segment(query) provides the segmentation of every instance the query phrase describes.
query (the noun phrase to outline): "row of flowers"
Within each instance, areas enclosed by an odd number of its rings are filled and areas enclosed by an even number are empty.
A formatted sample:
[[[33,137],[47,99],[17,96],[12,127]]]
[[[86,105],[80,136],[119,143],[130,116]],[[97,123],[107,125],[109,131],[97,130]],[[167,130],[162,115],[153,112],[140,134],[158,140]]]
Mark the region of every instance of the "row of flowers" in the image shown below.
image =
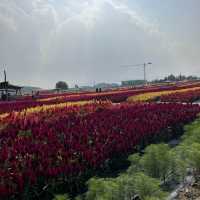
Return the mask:
[[[181,123],[187,123],[194,119],[200,111],[200,107],[196,105],[168,104],[136,104],[132,105],[126,104],[117,105],[97,103],[92,103],[76,107],[63,107],[51,109],[44,112],[34,112],[28,115],[16,115],[12,112],[9,117],[3,118],[2,125],[0,129],[0,198],[25,191],[26,185],[34,185],[38,182],[38,178],[43,178],[45,185],[53,178],[55,182],[58,178],[65,177],[69,178],[72,176],[83,174],[90,168],[95,169],[104,165],[105,161],[112,159],[113,155],[118,155],[132,151],[136,145],[140,143],[142,139],[153,136],[160,133],[163,129],[174,126]]]
[[[160,101],[163,102],[175,102],[188,103],[192,103],[200,99],[200,89],[196,89],[198,90],[193,90],[180,93],[178,93],[178,92],[166,95],[161,96]]]
[[[14,117],[27,117],[27,115],[35,114],[34,115],[34,116],[44,114],[46,115],[48,113],[54,113],[55,115],[55,111],[57,111],[60,109],[64,109],[62,108],[68,109],[69,107],[73,107],[73,109],[79,109],[78,107],[83,105],[95,105],[93,104],[97,103],[100,105],[109,105],[112,103],[109,101],[98,101],[92,100],[90,101],[86,101],[68,102],[55,104],[45,105],[33,107],[27,108],[20,111],[16,111],[0,114],[0,122],[4,124],[4,122],[7,122]],[[91,107],[93,106],[89,106]]]
[[[190,87],[189,88],[174,90],[166,90],[162,91],[145,93],[137,95],[131,96],[126,100],[129,102],[149,102],[154,101],[159,99],[160,100],[164,102],[192,102],[198,98],[200,97],[199,93],[200,89],[200,87],[193,87],[195,88]],[[185,101],[184,98],[184,97],[186,97]],[[168,100],[170,101],[167,101]]]

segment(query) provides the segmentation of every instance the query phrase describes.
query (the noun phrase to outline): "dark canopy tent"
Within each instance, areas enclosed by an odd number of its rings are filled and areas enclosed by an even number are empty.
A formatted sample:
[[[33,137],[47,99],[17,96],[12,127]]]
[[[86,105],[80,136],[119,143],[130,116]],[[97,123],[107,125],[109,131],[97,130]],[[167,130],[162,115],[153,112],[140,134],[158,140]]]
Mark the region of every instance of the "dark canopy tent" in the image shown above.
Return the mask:
[[[10,93],[16,92],[15,93],[15,95],[19,95],[17,94],[21,95],[21,91],[22,87],[13,85],[8,82],[7,79],[6,72],[4,69],[4,81],[2,82],[0,82],[0,86],[1,98],[3,100],[9,100],[10,98]]]
[[[21,91],[22,87],[13,85],[11,84],[8,83],[10,82],[0,82],[0,91],[2,91],[6,93],[10,91],[15,91],[17,95],[18,93],[21,94]]]
[[[15,95],[21,95],[21,91],[22,87],[13,85],[11,84],[8,83],[10,82],[0,82],[0,86],[1,98],[3,100],[8,100],[11,92],[12,94],[14,91]]]

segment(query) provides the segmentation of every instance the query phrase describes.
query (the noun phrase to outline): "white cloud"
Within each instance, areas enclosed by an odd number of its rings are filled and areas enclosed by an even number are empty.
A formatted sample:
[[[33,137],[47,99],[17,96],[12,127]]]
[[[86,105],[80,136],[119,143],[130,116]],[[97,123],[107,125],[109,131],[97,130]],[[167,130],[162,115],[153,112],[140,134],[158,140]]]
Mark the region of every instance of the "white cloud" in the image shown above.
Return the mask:
[[[183,65],[178,66],[178,63],[184,63],[190,60],[189,57],[195,60],[194,64],[199,61],[192,53],[188,54],[187,43],[174,39],[165,32],[161,32],[163,24],[156,23],[137,10],[130,6],[128,0],[27,0],[0,0],[0,62],[7,64],[10,79],[21,84],[31,84],[46,87],[52,87],[56,81],[62,79],[67,81],[72,84],[77,83],[92,83],[94,79],[97,81],[119,81],[123,79],[136,78],[142,78],[142,72],[139,68],[131,71],[123,71],[118,67],[122,64],[132,64],[149,60],[155,63],[151,69],[152,75],[148,78],[154,78],[163,74],[174,72],[178,72]],[[190,45],[188,49],[193,49]]]

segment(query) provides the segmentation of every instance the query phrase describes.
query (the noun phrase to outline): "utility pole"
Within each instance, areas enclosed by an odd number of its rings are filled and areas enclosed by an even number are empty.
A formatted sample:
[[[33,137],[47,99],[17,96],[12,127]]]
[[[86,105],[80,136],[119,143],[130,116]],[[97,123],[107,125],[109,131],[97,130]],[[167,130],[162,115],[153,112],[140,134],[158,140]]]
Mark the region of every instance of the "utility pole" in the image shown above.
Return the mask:
[[[5,64],[4,66],[4,81],[5,87],[6,99],[8,98],[8,87],[7,80],[7,76],[5,68]]]
[[[4,68],[4,81],[6,84],[7,81],[6,70]]]
[[[120,67],[138,67],[143,66],[144,80],[144,84],[146,85],[147,84],[146,73],[146,68],[147,66],[153,64],[150,62],[147,63],[134,65],[123,65]]]
[[[144,63],[144,84],[146,85],[147,84],[146,75],[146,63]]]

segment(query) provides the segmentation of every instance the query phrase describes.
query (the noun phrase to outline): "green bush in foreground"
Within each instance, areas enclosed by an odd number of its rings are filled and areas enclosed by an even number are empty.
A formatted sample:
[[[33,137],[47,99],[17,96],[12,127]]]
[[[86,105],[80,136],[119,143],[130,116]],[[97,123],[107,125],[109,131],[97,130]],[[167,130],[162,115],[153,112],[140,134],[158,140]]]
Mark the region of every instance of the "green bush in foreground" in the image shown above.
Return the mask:
[[[200,174],[200,118],[196,120],[196,121],[189,125],[185,126],[185,134],[183,135],[181,144],[176,147],[175,150],[176,160],[177,158],[179,162],[183,164],[182,165],[183,170],[192,169],[194,173],[194,178],[198,178],[198,177]],[[181,166],[179,163],[178,167],[180,168]],[[186,174],[187,173],[183,174],[186,175]]]
[[[166,144],[154,144],[149,146],[145,149],[145,153],[141,160],[140,160],[142,168],[144,169],[145,174],[149,175],[151,177],[158,178],[163,181],[165,182],[170,173],[172,169],[172,163],[173,165],[172,156],[170,151],[170,147]]]
[[[86,200],[117,200],[120,191],[119,190],[119,186],[115,180],[116,179],[105,179],[91,178],[88,182],[88,191],[86,194]]]
[[[88,191],[86,194],[86,200],[126,200],[124,199],[130,200],[134,197],[133,196],[137,195],[139,196],[141,200],[146,200],[146,199],[155,197],[160,199],[161,200],[165,198],[166,197],[166,193],[161,190],[160,187],[160,181],[156,179],[152,178],[148,176],[143,173],[137,173],[131,176],[127,174],[123,174],[118,177],[119,178],[113,179],[109,179],[93,178],[89,180],[88,185]]]
[[[161,184],[160,181],[154,178],[152,178],[148,176],[143,173],[137,173],[136,175],[135,173],[134,179],[135,193],[139,196],[141,200],[145,200],[149,198],[159,198],[161,200],[165,198],[166,197],[166,193],[161,190],[160,185]]]
[[[198,143],[193,143],[187,150],[188,156],[188,160],[189,164],[193,169],[195,173],[195,175],[199,175],[200,173],[200,144]]]
[[[56,195],[54,199],[52,200],[70,200],[67,194],[62,194],[64,195]]]

